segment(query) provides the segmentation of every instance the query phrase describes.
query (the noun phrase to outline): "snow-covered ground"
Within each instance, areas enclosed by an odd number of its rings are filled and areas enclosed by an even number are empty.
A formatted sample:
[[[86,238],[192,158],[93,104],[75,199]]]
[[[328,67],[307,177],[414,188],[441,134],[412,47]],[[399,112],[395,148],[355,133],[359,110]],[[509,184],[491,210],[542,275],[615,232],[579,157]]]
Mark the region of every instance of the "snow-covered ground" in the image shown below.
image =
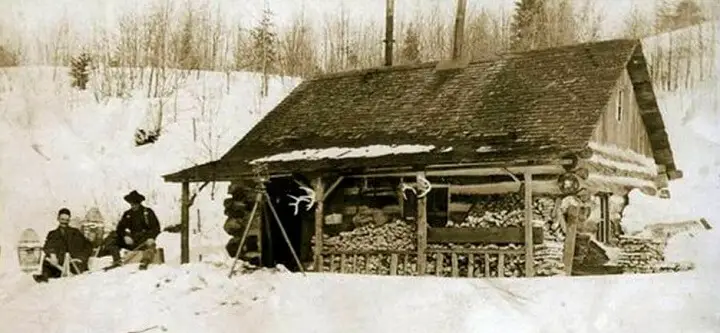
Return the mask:
[[[121,197],[133,188],[145,194],[166,227],[179,221],[179,186],[162,182],[161,175],[220,156],[298,82],[273,80],[269,99],[257,99],[257,78],[248,74],[234,73],[228,86],[223,73],[192,74],[176,91],[178,95],[164,98],[163,133],[158,143],[137,148],[132,141],[135,128],[153,123],[159,100],[146,98],[146,89],[138,88],[129,98],[96,99],[91,91],[79,92],[69,89],[64,68],[56,74],[53,68],[14,68],[0,72],[0,240],[0,332],[19,332],[405,332],[720,332],[720,292],[716,282],[719,269],[720,211],[714,201],[720,196],[720,141],[714,133],[720,119],[714,81],[687,93],[657,94],[677,163],[686,177],[671,183],[672,199],[662,200],[633,192],[622,224],[630,231],[640,231],[646,224],[706,217],[714,229],[681,234],[669,240],[666,256],[672,261],[695,260],[697,270],[670,274],[515,279],[449,279],[282,273],[264,270],[227,279],[229,264],[222,253],[213,253],[228,237],[221,231],[223,220],[221,205],[226,186],[218,186],[214,202],[208,188],[198,196],[191,215],[194,232],[199,229],[196,209],[200,209],[202,233],[193,233],[193,259],[203,252],[205,260],[182,266],[177,264],[179,236],[165,233],[160,237],[169,263],[140,272],[132,266],[39,284],[18,273],[14,245],[23,227],[34,227],[42,236],[55,225],[55,211],[65,205],[82,217],[88,208],[96,205],[111,223],[126,206]],[[209,137],[221,136],[209,150],[206,144]]]
[[[34,228],[43,239],[47,232],[56,226],[55,214],[60,207],[68,207],[76,217],[84,217],[88,209],[97,206],[109,225],[115,224],[122,212],[129,207],[121,198],[134,188],[147,197],[146,204],[155,210],[163,227],[179,223],[180,185],[164,183],[161,175],[219,158],[298,83],[297,79],[272,79],[268,98],[259,98],[259,79],[257,75],[246,73],[234,73],[228,78],[225,73],[195,72],[169,85],[170,94],[162,98],[147,98],[147,87],[139,87],[124,98],[101,98],[94,87],[82,92],[70,88],[67,68],[24,67],[5,69],[0,71],[0,190],[0,271],[17,270],[17,260],[14,247],[23,228]],[[198,195],[192,208],[191,221],[194,252],[203,251],[202,245],[213,247],[224,244],[228,237],[223,231],[222,199],[226,196],[227,184],[219,183],[214,188],[214,201],[211,195],[214,186],[209,185]],[[133,141],[136,128],[152,129],[157,121],[161,102],[163,111],[161,137],[156,143],[137,147]],[[179,258],[179,238],[175,235],[162,235],[160,241],[165,243],[166,260],[173,262]],[[200,253],[192,253],[192,259],[197,258]]]
[[[516,279],[445,279],[426,277],[413,279],[398,277],[276,273],[262,271],[227,279],[228,265],[218,267],[207,263],[197,263],[181,267],[159,266],[139,273],[134,266],[54,282],[29,288],[20,296],[0,303],[0,321],[8,332],[174,332],[393,332],[573,332],[716,332],[720,324],[720,292],[712,279],[702,278],[697,272],[636,276]]]

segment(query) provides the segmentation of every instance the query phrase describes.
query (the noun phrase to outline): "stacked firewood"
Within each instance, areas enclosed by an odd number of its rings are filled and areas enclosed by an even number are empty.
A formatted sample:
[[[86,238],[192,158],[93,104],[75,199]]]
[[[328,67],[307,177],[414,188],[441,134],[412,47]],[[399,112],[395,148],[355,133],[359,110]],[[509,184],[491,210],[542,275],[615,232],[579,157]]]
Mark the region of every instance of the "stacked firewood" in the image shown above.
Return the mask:
[[[540,276],[547,276],[560,275],[564,274],[563,251],[564,245],[562,242],[552,241],[546,241],[542,244],[536,245],[534,248],[535,275]]]
[[[244,218],[248,215],[253,204],[252,199],[248,194],[252,192],[248,189],[243,187],[235,183],[230,185],[228,191],[229,197],[225,199],[223,203],[224,207],[224,212],[226,216],[231,219],[240,219]]]
[[[659,272],[664,260],[664,242],[650,238],[621,236],[619,244],[622,250],[618,259],[618,264],[623,268],[625,273],[650,273]]]
[[[474,228],[501,227],[518,227],[523,225],[525,219],[524,204],[523,198],[520,194],[515,193],[503,196],[496,195],[486,196],[482,196],[473,206],[469,212],[467,218],[461,223],[448,222],[447,227]],[[542,197],[534,199],[533,204],[533,220],[547,222],[552,220],[553,211],[555,206],[555,201],[550,198]]]
[[[401,220],[396,221],[378,226],[371,224],[356,228],[351,231],[343,232],[336,236],[331,237],[327,235],[323,235],[323,252],[344,251],[353,251],[357,252],[366,251],[396,250],[403,251],[412,251],[415,247],[415,227]],[[316,241],[313,236],[313,243]]]

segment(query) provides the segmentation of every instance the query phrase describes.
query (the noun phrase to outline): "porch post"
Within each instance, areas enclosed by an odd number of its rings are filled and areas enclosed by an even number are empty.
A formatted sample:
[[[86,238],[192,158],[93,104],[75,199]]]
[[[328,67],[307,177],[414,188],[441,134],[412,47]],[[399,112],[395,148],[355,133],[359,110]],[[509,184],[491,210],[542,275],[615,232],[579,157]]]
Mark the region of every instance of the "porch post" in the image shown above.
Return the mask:
[[[525,255],[526,253],[525,268],[526,276],[530,277],[534,276],[534,255],[533,232],[533,217],[532,176],[531,172],[524,172],[524,179],[525,183],[524,190],[525,222],[525,229],[524,233],[525,239]]]
[[[322,177],[318,176],[313,181],[313,186],[316,197],[315,220],[315,237],[314,252],[314,264],[316,272],[322,272],[323,268],[322,252],[323,244],[323,238],[324,196],[324,187]]]
[[[189,263],[190,252],[189,249],[189,210],[190,206],[189,199],[189,182],[186,181],[182,183],[181,204],[181,264]]]
[[[427,238],[427,197],[417,198],[417,257],[418,255],[417,263],[418,275],[421,276],[426,274],[426,260]],[[419,186],[421,183],[420,178],[424,177],[424,172],[419,172],[417,175],[417,182]]]

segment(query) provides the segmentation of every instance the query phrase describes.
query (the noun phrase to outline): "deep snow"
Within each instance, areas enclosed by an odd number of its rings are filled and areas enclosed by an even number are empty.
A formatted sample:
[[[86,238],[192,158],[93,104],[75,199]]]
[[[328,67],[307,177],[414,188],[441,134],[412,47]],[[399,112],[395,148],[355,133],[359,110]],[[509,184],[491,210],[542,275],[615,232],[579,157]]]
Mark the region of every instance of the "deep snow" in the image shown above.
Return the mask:
[[[247,73],[232,73],[228,82],[224,73],[201,72],[198,76],[194,72],[178,83],[170,96],[162,98],[148,98],[144,87],[133,90],[127,98],[96,98],[93,88],[81,92],[70,88],[66,68],[25,67],[0,70],[0,158],[0,203],[0,247],[0,271],[18,269],[14,248],[19,235],[25,227],[34,228],[43,238],[48,231],[56,226],[55,215],[60,207],[67,206],[76,217],[83,217],[91,207],[98,207],[109,227],[115,224],[121,213],[129,207],[121,198],[133,188],[147,196],[146,204],[155,210],[163,227],[179,223],[180,185],[163,182],[161,175],[219,158],[299,82],[295,78],[276,78],[271,81],[269,97],[259,98],[259,76]],[[219,183],[214,186],[208,186],[197,196],[191,215],[193,259],[198,258],[203,244],[215,247],[229,238],[222,230],[223,217],[221,206],[226,194],[227,183]],[[134,133],[137,128],[154,128],[160,101],[164,103],[162,136],[156,143],[138,147],[134,144]],[[161,238],[171,241],[166,248],[166,260],[173,262],[179,258],[177,236],[163,234]]]
[[[720,253],[717,245],[720,213],[715,202],[720,193],[720,142],[713,133],[720,119],[714,81],[692,91],[657,95],[678,165],[686,177],[671,183],[672,199],[662,200],[633,192],[623,218],[623,226],[630,231],[641,231],[648,223],[680,221],[705,216],[715,228],[709,231],[685,232],[669,240],[666,255],[670,261],[692,260],[698,265],[695,271],[667,274],[517,279],[450,279],[278,273],[265,270],[228,279],[228,263],[217,247],[228,237],[222,232],[221,200],[212,201],[206,188],[193,207],[202,212],[202,233],[193,233],[193,260],[203,251],[205,261],[182,266],[176,265],[178,235],[162,234],[160,241],[166,249],[169,264],[138,272],[134,265],[38,285],[12,269],[16,262],[13,245],[21,229],[30,225],[42,234],[54,226],[54,215],[59,205],[66,205],[82,216],[90,205],[98,206],[106,219],[113,220],[123,210],[122,195],[134,187],[148,195],[148,204],[157,210],[165,227],[178,219],[178,186],[163,183],[159,175],[210,159],[207,149],[192,140],[192,121],[189,110],[199,110],[203,99],[222,113],[213,127],[207,119],[196,121],[204,134],[210,128],[229,129],[215,153],[221,154],[261,117],[262,112],[249,112],[269,109],[296,83],[273,81],[271,97],[256,105],[256,79],[247,74],[234,74],[230,93],[224,92],[223,74],[202,73],[203,80],[191,80],[180,91],[177,122],[171,107],[165,109],[165,132],[158,143],[135,149],[131,140],[136,127],[153,119],[147,112],[154,104],[139,89],[132,98],[96,102],[91,93],[71,92],[62,74],[53,82],[51,68],[19,68],[0,73],[0,154],[0,199],[3,203],[0,218],[0,332],[295,332],[300,331],[323,332],[497,332],[717,332],[720,325],[720,293],[716,281],[720,268]],[[216,199],[222,199],[225,188],[219,186]],[[193,210],[193,232],[199,227]]]

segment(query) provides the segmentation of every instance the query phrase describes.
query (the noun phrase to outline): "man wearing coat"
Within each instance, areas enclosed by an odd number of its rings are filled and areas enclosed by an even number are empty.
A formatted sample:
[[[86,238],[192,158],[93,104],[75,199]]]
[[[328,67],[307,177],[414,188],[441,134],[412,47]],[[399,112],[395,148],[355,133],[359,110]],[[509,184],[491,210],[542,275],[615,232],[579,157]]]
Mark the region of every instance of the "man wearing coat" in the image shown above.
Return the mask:
[[[58,227],[48,233],[43,247],[46,259],[43,263],[41,275],[35,278],[41,281],[46,281],[50,278],[56,278],[61,277],[62,272],[58,267],[64,266],[65,254],[68,252],[73,262],[69,265],[71,272],[78,274],[88,270],[88,260],[92,253],[92,244],[83,234],[80,230],[69,226],[71,214],[68,208],[63,208],[58,211],[57,219],[59,223]]]
[[[115,232],[111,234],[106,241],[105,248],[101,255],[108,252],[113,258],[113,267],[121,266],[120,249],[125,249],[133,251],[142,250],[143,254],[141,261],[140,268],[142,270],[146,269],[155,256],[156,250],[155,240],[161,231],[158,219],[153,210],[141,204],[146,198],[135,190],[124,196],[124,200],[130,204],[131,208],[123,213],[120,221],[117,225]]]

